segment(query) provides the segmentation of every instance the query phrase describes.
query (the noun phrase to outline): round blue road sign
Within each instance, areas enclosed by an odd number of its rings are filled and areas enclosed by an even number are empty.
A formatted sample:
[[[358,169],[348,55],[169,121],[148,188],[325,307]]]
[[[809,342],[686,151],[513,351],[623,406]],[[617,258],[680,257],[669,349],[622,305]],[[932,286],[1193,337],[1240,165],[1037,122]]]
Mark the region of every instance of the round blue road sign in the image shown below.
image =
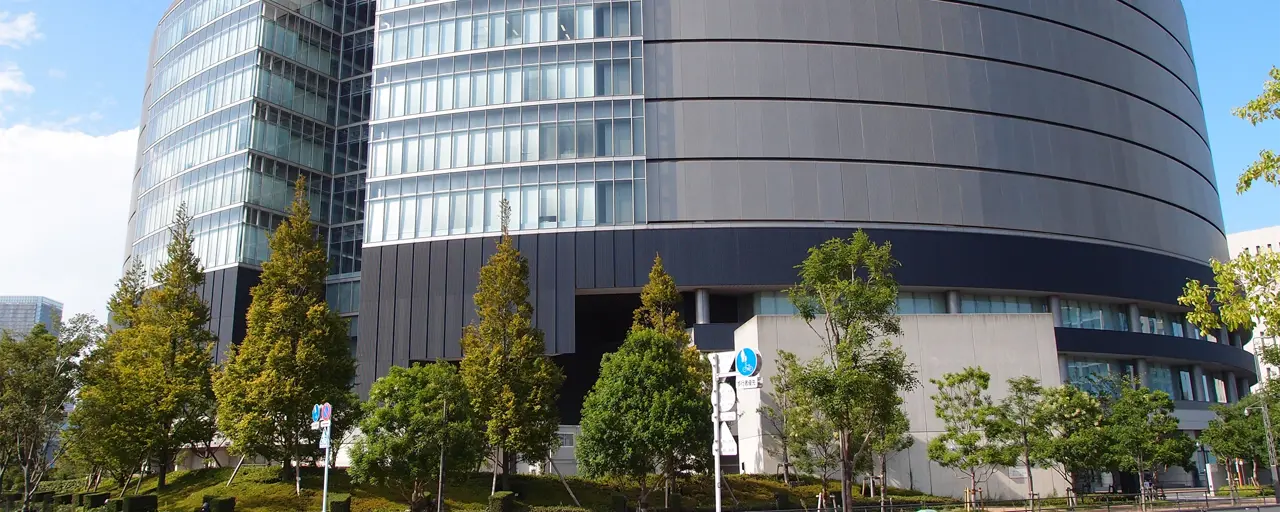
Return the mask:
[[[758,354],[753,348],[743,348],[738,353],[735,362],[736,371],[740,376],[747,377],[751,377],[757,375],[759,371],[759,359]]]
[[[312,422],[316,422],[320,421],[321,417],[321,405],[315,403],[312,410]]]

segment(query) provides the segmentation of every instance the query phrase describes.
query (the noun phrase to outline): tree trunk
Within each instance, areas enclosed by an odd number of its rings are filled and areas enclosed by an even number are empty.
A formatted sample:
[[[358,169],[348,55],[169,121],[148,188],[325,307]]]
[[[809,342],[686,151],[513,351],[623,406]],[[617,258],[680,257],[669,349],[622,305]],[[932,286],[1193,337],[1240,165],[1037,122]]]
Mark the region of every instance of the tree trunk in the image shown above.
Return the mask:
[[[880,456],[880,481],[881,485],[879,494],[880,502],[880,508],[881,512],[886,510],[887,478],[887,453],[882,453]]]
[[[1034,482],[1032,472],[1032,464],[1030,458],[1030,451],[1029,442],[1025,433],[1024,432],[1023,439],[1024,453],[1023,453],[1025,468],[1027,476],[1028,500],[1031,500],[1032,509],[1034,509],[1035,499]]]
[[[850,443],[849,432],[842,430],[839,433],[839,447],[841,455],[841,498],[842,510],[847,511],[852,510],[853,470],[852,462],[850,458]]]
[[[158,475],[157,492],[166,486],[166,480],[168,465],[168,452],[167,448],[161,448],[159,455],[159,468]]]
[[[496,493],[497,487],[497,483],[500,460],[500,457],[495,454],[493,461],[492,469],[491,490],[491,495]]]
[[[299,450],[299,444],[296,436],[293,441],[293,464],[295,476],[295,493],[300,496],[300,484],[301,478],[300,473]]]

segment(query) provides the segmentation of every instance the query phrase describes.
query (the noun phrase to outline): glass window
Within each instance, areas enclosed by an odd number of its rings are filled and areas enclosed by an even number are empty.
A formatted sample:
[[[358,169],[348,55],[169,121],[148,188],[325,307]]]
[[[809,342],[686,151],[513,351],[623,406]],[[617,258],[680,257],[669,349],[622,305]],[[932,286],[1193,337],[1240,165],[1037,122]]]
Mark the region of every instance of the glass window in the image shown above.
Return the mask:
[[[944,293],[910,292],[900,292],[898,299],[898,314],[946,314],[946,296]]]
[[[1067,381],[1080,389],[1093,393],[1099,392],[1098,380],[1111,374],[1111,362],[1103,360],[1068,357],[1067,362]]]
[[[1181,399],[1185,401],[1194,401],[1194,390],[1192,386],[1192,373],[1187,370],[1179,370],[1180,388]]]

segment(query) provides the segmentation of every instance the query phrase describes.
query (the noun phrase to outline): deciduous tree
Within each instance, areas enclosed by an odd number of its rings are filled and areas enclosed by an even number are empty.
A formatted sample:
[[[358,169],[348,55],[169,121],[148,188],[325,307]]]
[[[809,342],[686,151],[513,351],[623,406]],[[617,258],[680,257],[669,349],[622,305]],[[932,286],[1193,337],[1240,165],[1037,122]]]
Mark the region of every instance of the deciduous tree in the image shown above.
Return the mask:
[[[557,434],[559,419],[556,403],[563,378],[561,370],[546,354],[542,331],[533,326],[533,309],[529,302],[528,263],[520,254],[507,230],[511,208],[504,199],[501,205],[502,234],[495,253],[481,269],[474,300],[479,321],[465,327],[461,342],[463,354],[460,370],[474,409],[483,426],[495,475],[501,468],[503,489],[511,489],[507,475],[515,472],[517,460],[521,457],[530,462],[543,462],[559,442]]]
[[[984,481],[999,467],[1014,465],[1015,461],[1012,453],[987,431],[996,425],[998,410],[988,392],[991,374],[978,367],[967,367],[962,372],[945,374],[939,379],[930,379],[939,391],[932,396],[935,414],[943,423],[944,431],[929,442],[928,451],[930,458],[944,467],[950,468],[968,479],[970,483],[965,503],[972,506],[978,483]]]
[[[988,434],[996,439],[1015,455],[1016,459],[1021,462],[1026,472],[1028,498],[1033,498],[1035,494],[1033,468],[1039,464],[1037,455],[1048,434],[1043,425],[1039,424],[1036,414],[1043,399],[1044,391],[1038,380],[1028,376],[1020,376],[1008,380],[1008,395],[997,405],[995,421]]]
[[[1035,459],[1059,473],[1074,489],[1078,487],[1077,476],[1106,467],[1109,445],[1104,426],[1102,406],[1096,398],[1075,386],[1064,385],[1045,390],[1034,414],[1033,423],[1043,428],[1045,437],[1032,453]]]
[[[63,426],[72,395],[80,381],[79,360],[85,347],[95,342],[101,331],[95,319],[85,315],[77,315],[60,337],[51,333],[44,324],[37,324],[19,340],[8,332],[0,333],[0,438],[5,444],[0,450],[4,465],[0,469],[14,468],[19,471],[24,503],[28,500],[65,450],[65,443],[58,443],[58,436]]]
[[[407,368],[393,366],[387,375],[374,382],[369,399],[363,404],[364,414],[359,426],[363,436],[352,447],[350,472],[354,481],[388,487],[400,492],[414,512],[426,510],[443,464],[446,477],[472,470],[483,458],[483,442],[478,424],[471,409],[470,399],[455,368],[445,361]]]
[[[823,355],[804,364],[795,383],[809,397],[815,410],[835,427],[840,450],[843,508],[852,508],[852,486],[856,461],[867,457],[878,425],[890,417],[893,409],[900,407],[899,395],[919,385],[914,366],[906,362],[905,352],[890,343],[887,338],[901,333],[897,310],[898,287],[891,272],[899,263],[892,257],[890,244],[877,245],[860,229],[849,240],[834,239],[810,249],[807,258],[798,266],[800,282],[788,291],[800,317],[806,321],[823,344]]]
[[[1265,121],[1280,118],[1280,68],[1273,67],[1269,72],[1269,79],[1264,82],[1263,92],[1244,106],[1234,109],[1232,113],[1238,117],[1248,121],[1255,126]],[[1280,157],[1271,150],[1265,149],[1260,151],[1258,159],[1245,169],[1238,181],[1237,192],[1242,193],[1248,191],[1256,181],[1261,180],[1280,187]]]
[[[1173,416],[1174,404],[1168,394],[1139,385],[1131,379],[1124,378],[1125,385],[1117,386],[1116,395],[1104,406],[1104,424],[1105,434],[1111,447],[1111,466],[1122,471],[1138,473],[1173,466],[1188,467],[1195,448],[1194,441],[1178,430],[1178,419]]]
[[[270,257],[262,266],[261,283],[251,290],[252,300],[247,317],[247,331],[244,341],[230,352],[226,366],[217,374],[214,388],[218,399],[218,426],[238,452],[294,464],[295,490],[300,493],[300,460],[317,457],[319,432],[310,429],[312,405],[328,402],[333,406],[332,437],[338,440],[360,416],[352,389],[356,363],[350,352],[346,321],[331,310],[325,300],[325,280],[329,267],[325,251],[312,222],[305,181],[299,177],[289,217],[272,234],[269,241]]]
[[[671,454],[682,452],[690,437],[702,437],[711,414],[710,402],[702,393],[700,383],[691,380],[683,357],[684,347],[665,333],[650,329],[632,329],[619,351],[604,355],[599,378],[587,396],[583,408],[582,431],[576,450],[580,464],[586,474],[624,478],[634,481],[639,489],[638,502],[643,510],[648,507],[648,495],[654,488],[650,475],[657,467],[669,467]]]

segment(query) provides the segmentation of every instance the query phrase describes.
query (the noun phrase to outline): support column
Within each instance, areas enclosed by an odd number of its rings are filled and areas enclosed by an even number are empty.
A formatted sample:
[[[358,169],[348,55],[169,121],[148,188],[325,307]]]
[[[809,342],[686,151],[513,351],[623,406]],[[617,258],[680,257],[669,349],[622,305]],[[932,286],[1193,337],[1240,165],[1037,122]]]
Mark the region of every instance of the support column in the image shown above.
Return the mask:
[[[695,293],[695,321],[697,325],[710,324],[709,297],[709,291],[705,289],[698,289]]]
[[[1207,401],[1207,392],[1203,367],[1200,365],[1194,365],[1192,369],[1192,384],[1194,401],[1203,402]]]
[[[1217,339],[1217,343],[1228,344],[1230,343],[1229,334],[1230,336],[1228,329],[1224,326],[1219,328]]]
[[[1049,296],[1049,304],[1050,312],[1052,315],[1054,327],[1062,327],[1061,301],[1059,296]]]
[[[1067,360],[1066,356],[1060,354],[1058,357],[1058,361],[1060,374],[1060,379],[1061,383],[1065,384],[1069,381],[1068,377]]]
[[[1136,370],[1140,385],[1144,387],[1149,387],[1148,370],[1148,362],[1144,359],[1136,359]]]
[[[958,291],[951,290],[946,292],[946,305],[948,314],[961,314],[961,305]]]
[[[1142,332],[1140,321],[1140,312],[1137,304],[1128,304],[1129,320],[1129,332]]]
[[[1236,403],[1239,399],[1238,381],[1235,372],[1227,372],[1226,375],[1227,399],[1229,403]]]

